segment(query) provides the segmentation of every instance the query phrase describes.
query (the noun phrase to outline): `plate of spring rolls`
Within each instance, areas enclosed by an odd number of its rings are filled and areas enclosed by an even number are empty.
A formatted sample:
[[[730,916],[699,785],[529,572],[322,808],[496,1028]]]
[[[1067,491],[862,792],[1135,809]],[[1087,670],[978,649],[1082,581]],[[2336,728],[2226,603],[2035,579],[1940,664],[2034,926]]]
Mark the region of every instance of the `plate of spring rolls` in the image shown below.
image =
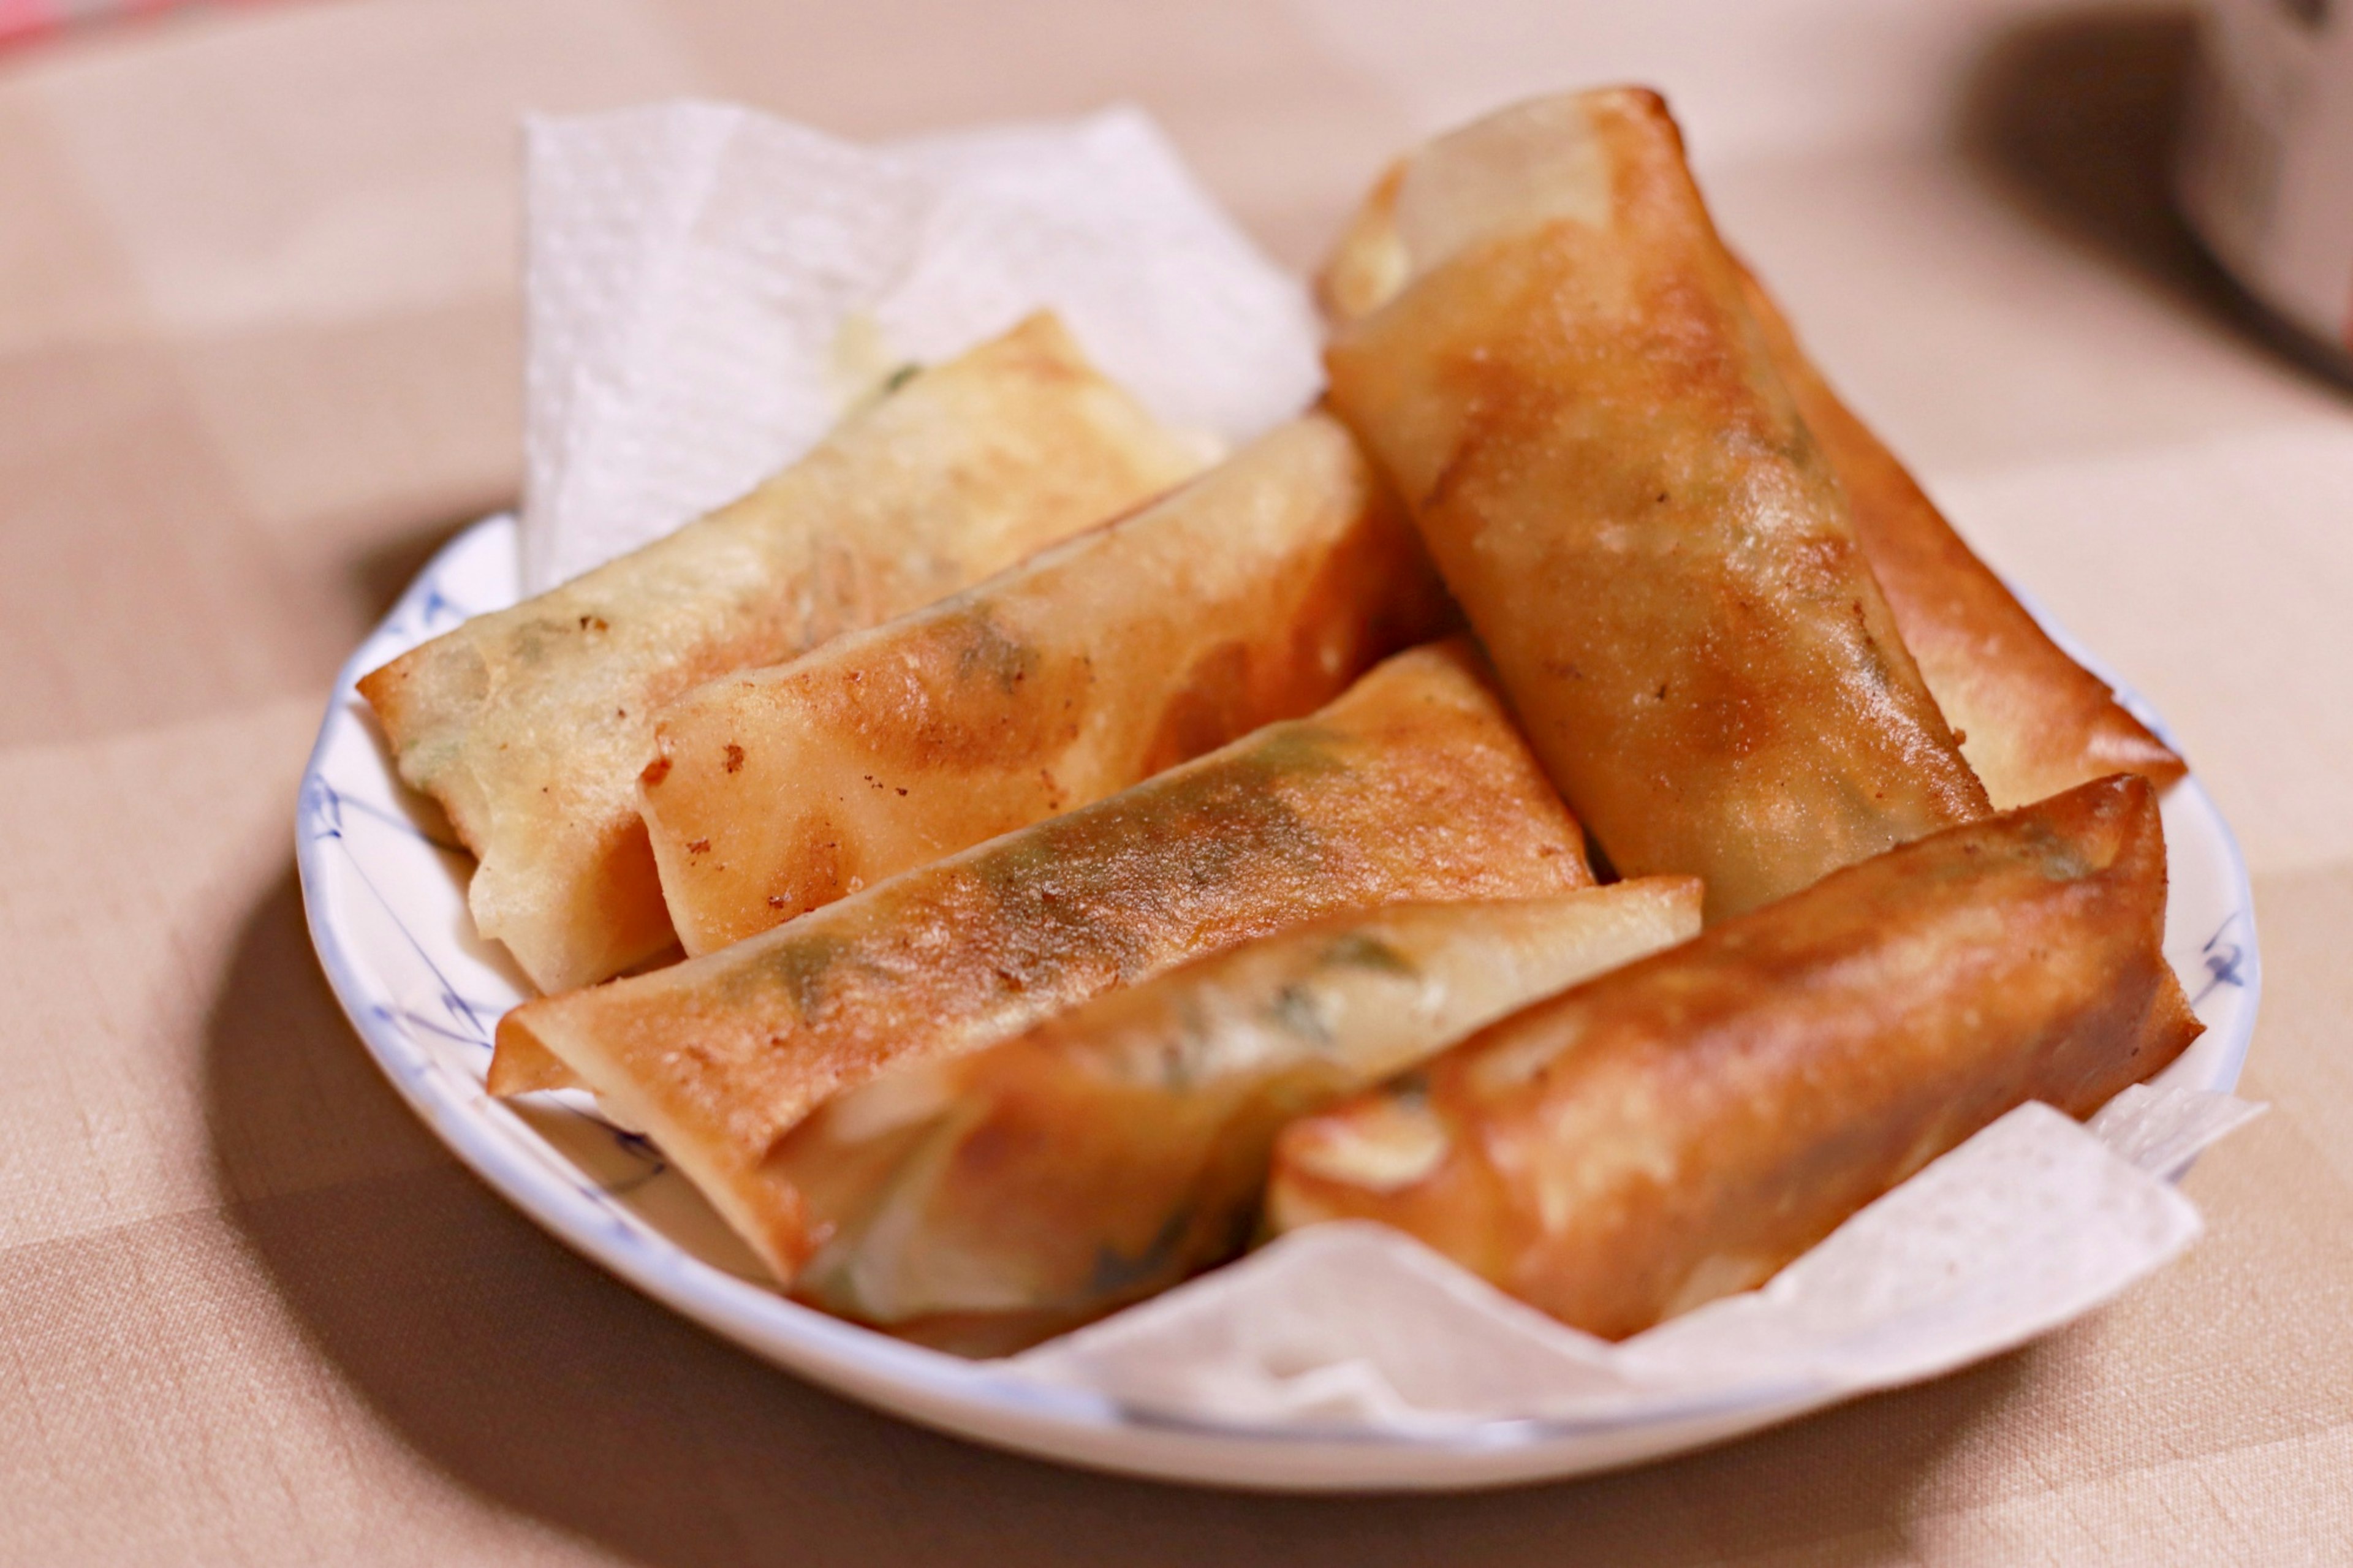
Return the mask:
[[[2135,1084],[2230,1089],[2253,1030],[2259,968],[2246,875],[2228,829],[2154,716],[1984,566],[1813,363],[1766,288],[1716,236],[1660,100],[1619,89],[1519,104],[1415,149],[1370,190],[1317,280],[1330,327],[1327,398],[1215,462],[1097,371],[1050,312],[888,382],[812,451],[733,504],[535,597],[520,595],[512,521],[483,521],[447,546],[344,669],[304,783],[297,845],[313,942],[357,1032],[404,1095],[458,1155],[549,1230],[659,1300],[781,1366],[916,1420],[1027,1452],[1172,1479],[1291,1488],[1467,1486],[1582,1473],[1753,1430],[1821,1402],[1753,1384],[1652,1422],[1520,1420],[1411,1436],[1182,1423],[1004,1373],[1005,1363],[1319,1225],[1377,1223],[1557,1322],[1616,1342],[1767,1282],[1871,1204],[2029,1101],[2084,1120]]]

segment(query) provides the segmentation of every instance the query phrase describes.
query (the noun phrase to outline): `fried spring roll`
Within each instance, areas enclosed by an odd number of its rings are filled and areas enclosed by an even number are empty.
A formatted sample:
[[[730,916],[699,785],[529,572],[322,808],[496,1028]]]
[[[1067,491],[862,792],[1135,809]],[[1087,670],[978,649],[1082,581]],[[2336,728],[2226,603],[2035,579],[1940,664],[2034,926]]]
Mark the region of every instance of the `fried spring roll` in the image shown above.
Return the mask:
[[[2124,773],[1998,817],[1946,831],[1837,873],[1793,897],[1497,1023],[1403,1081],[1285,1129],[1276,1150],[1269,1213],[1282,1229],[1333,1217],[1373,1217],[1409,1232],[1506,1290],[1582,1330],[1620,1338],[1715,1297],[1757,1286],[1869,1202],[2017,1105],[2037,1099],[2080,1118],[2172,1061],[2201,1030],[2160,950],[2166,895],[2165,847],[2152,785]]]
[[[1108,994],[987,1050],[892,1073],[828,1103],[780,1144],[772,1163],[807,1199],[818,1249],[796,1281],[796,1292],[839,1314],[894,1327],[981,1315],[999,1322],[950,1324],[958,1338],[988,1327],[987,1350],[1058,1331],[1168,1287],[1240,1251],[1255,1219],[1273,1135],[1285,1121],[1376,1083],[1527,1003],[1697,933],[1701,889],[1694,879],[1650,879],[1538,900],[1406,905],[1331,918],[1187,964],[1147,983]]]
[[[645,1129],[782,1279],[789,1279],[807,1252],[803,1200],[772,1157],[779,1141],[818,1103],[885,1070],[979,1049],[1114,986],[1138,982],[1182,962],[1326,914],[1407,900],[1543,896],[1590,884],[1579,828],[1544,778],[1466,647],[1457,642],[1388,659],[1310,720],[1276,724],[1120,794],[912,870],[720,952],[652,973],[522,1005],[499,1023],[499,1048],[552,1053],[628,1124]]]
[[[1614,863],[1627,874],[1694,873],[1704,878],[1711,920],[1754,908],[1899,843],[1984,815],[1987,800],[1915,667],[1858,544],[1840,487],[1775,368],[1683,163],[1676,130],[1654,94],[1620,89],[1535,101],[1436,141],[1393,173],[1360,216],[1327,288],[1345,316],[1327,353],[1332,401],[1399,489],[1440,569],[1483,643],[1540,759]]]
[[[689,954],[710,952],[907,868],[1119,790],[1273,721],[1304,715],[1333,698],[1378,658],[1441,633],[1453,612],[1412,530],[1338,421],[1316,414],[1277,430],[1164,501],[1052,549],[965,593],[871,630],[841,637],[788,665],[721,679],[689,694],[662,712],[640,797],[671,919]]]
[[[2060,649],[1992,571],[1971,552],[1898,460],[1839,398],[1805,353],[1768,294],[1752,274],[1743,273],[1749,305],[1763,327],[1770,353],[1846,492],[1859,539],[1907,647],[1995,809],[2010,809],[2116,772],[2137,773],[2162,785],[2186,772],[2182,760],[2117,703],[2107,686]]]
[[[534,984],[549,993],[599,980],[667,947],[673,938],[637,802],[637,777],[652,757],[654,710],[700,682],[734,668],[770,663],[939,598],[1185,479],[1199,464],[1187,445],[1094,372],[1054,319],[1039,315],[951,363],[921,374],[749,495],[654,543],[510,609],[478,616],[367,676],[359,686],[385,725],[404,780],[437,799],[479,862],[468,896],[478,929],[507,946]]]

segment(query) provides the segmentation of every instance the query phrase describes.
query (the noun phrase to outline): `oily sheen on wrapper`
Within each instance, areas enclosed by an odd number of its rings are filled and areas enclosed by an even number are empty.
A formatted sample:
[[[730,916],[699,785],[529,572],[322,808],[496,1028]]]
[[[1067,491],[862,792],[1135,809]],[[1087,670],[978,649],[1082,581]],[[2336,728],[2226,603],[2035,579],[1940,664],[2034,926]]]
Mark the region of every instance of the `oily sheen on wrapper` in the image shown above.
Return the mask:
[[[1695,879],[1650,879],[1541,899],[1402,905],[1331,917],[1188,963],[1150,981],[1107,994],[988,1049],[896,1071],[828,1102],[786,1138],[773,1160],[806,1198],[819,1247],[797,1281],[797,1292],[830,1310],[953,1348],[995,1352],[1037,1341],[1176,1284],[1240,1252],[1255,1220],[1272,1138],[1283,1122],[1380,1080],[1529,1002],[1697,933],[1701,891]]]
[[[1540,100],[1472,124],[1415,154],[1377,198],[1395,243],[1367,249],[1338,293],[1388,301],[1338,328],[1327,353],[1332,401],[1399,489],[1438,565],[1489,652],[1535,752],[1618,868],[1630,875],[1691,873],[1705,879],[1710,919],[1750,910],[1903,841],[1984,815],[1988,802],[1915,667],[1862,553],[1835,476],[1799,415],[1685,167],[1676,130],[1655,94],[1620,89]]]
[[[1331,700],[1378,658],[1441,633],[1456,616],[1409,524],[1342,426],[1320,413],[1284,425],[1166,500],[1048,551],[966,592],[872,629],[839,637],[792,663],[711,681],[662,710],[640,799],[671,919],[689,953],[710,952],[908,868],[1111,794],[1276,720],[1300,717]]]
[[[1757,1286],[1862,1207],[2015,1107],[2038,1100],[2080,1119],[2170,1063],[2201,1031],[2161,950],[2166,895],[2165,851],[2154,786],[2122,773],[2000,816],[1941,832],[1839,872],[1776,905],[1714,926],[1695,940],[1538,1004],[1486,1029],[1401,1080],[1286,1129],[1276,1149],[1268,1214],[1282,1230],[1338,1217],[1375,1219],[1406,1231],[1519,1299],[1588,1332],[1619,1339],[1705,1301]]]
[[[2008,809],[2115,772],[2137,772],[2162,784],[2182,775],[2183,763],[2115,700],[2107,686],[2058,647],[1992,571],[1974,554],[1892,452],[1838,396],[1805,352],[1763,283],[1743,268],[1744,297],[1765,336],[1766,348],[1845,494],[1858,540],[1922,679],[1996,809]],[[1326,311],[1337,321],[1355,321],[1386,305],[1428,261],[1430,243],[1446,244],[1450,225],[1432,233],[1427,205],[1454,187],[1494,188],[1535,215],[1547,210],[1547,193],[1592,177],[1569,156],[1569,169],[1548,172],[1547,160],[1565,149],[1540,109],[1507,122],[1506,132],[1447,146],[1432,172],[1399,163],[1367,199],[1324,270],[1320,288]],[[1410,171],[1416,174],[1413,244],[1400,227],[1398,198]]]
[[[1992,571],[1972,552],[1900,462],[1838,396],[1806,354],[1779,310],[1753,274],[1744,273],[1747,301],[1763,330],[1772,356],[1847,495],[1859,538],[1908,649],[1995,809],[2010,809],[2118,771],[2140,773],[2161,785],[2183,775],[2184,763],[2116,701],[2107,686],[2058,647]]]
[[[1580,829],[1545,779],[1469,648],[1450,642],[1388,659],[1311,719],[1277,724],[1114,795],[912,870],[717,952],[642,976],[522,1005],[500,1021],[498,1051],[552,1055],[630,1124],[645,1129],[781,1279],[790,1279],[810,1249],[805,1202],[773,1158],[779,1142],[816,1105],[890,1068],[976,1050],[1115,986],[1133,984],[1188,960],[1324,915],[1400,901],[1548,896],[1590,884]]]
[[[774,662],[942,597],[1182,481],[1199,467],[1193,449],[1092,370],[1051,316],[1039,315],[952,362],[917,374],[748,496],[639,550],[511,608],[477,616],[364,678],[360,689],[385,724],[403,780],[438,800],[479,862],[468,895],[478,929],[506,945],[543,992],[593,983],[663,950],[673,939],[637,802],[637,777],[653,755],[654,710],[700,682],[735,668]]]

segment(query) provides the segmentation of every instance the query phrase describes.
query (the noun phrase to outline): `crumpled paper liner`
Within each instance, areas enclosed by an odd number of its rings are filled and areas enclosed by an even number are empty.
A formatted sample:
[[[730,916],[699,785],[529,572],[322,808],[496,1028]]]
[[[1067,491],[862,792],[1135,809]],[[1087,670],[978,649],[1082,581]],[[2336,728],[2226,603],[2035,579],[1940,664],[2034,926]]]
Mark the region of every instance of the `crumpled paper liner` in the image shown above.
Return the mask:
[[[1303,286],[1271,265],[1201,191],[1148,117],[1124,108],[1061,124],[1006,128],[869,149],[741,108],[690,101],[526,124],[526,484],[522,527],[525,591],[539,592],[733,499],[813,446],[849,406],[900,365],[948,358],[1043,306],[1054,307],[1094,361],[1168,424],[1236,444],[1300,410],[1320,388],[1319,329]]]
[[[1268,264],[1197,187],[1147,118],[1123,109],[1076,121],[865,149],[739,108],[689,102],[529,125],[527,491],[523,532],[526,589],[546,587],[725,502],[799,454],[899,363],[949,357],[1044,305],[1056,309],[1099,363],[1167,421],[1239,443],[1301,408],[1319,387],[1318,331],[1303,287]],[[1637,1421],[1754,1397],[1829,1398],[1922,1379],[2016,1345],[2091,1310],[2177,1255],[2200,1231],[2196,1211],[2165,1178],[2261,1109],[2219,1093],[2135,1088],[2084,1127],[2043,1105],[2021,1107],[1870,1206],[1760,1289],[1719,1300],[1619,1344],[1584,1335],[1513,1300],[1406,1236],[1369,1223],[1320,1226],[993,1369],[1006,1378],[1092,1391],[1146,1415],[1227,1426],[1440,1435],[1493,1420]]]
[[[1920,1380],[2015,1346],[2090,1310],[2178,1255],[2201,1230],[2195,1209],[2167,1179],[2205,1146],[2257,1115],[2262,1108],[2211,1091],[2133,1087],[2085,1126],[2042,1104],[2022,1105],[1866,1208],[1759,1289],[1723,1299],[1617,1344],[1575,1331],[1507,1297],[1407,1236],[1366,1221],[1324,1224],[1284,1237],[1246,1259],[1003,1363],[1008,1376],[1097,1392],[1140,1414],[1213,1425],[1433,1435],[1491,1420],[1629,1421],[1746,1394],[1852,1394]]]

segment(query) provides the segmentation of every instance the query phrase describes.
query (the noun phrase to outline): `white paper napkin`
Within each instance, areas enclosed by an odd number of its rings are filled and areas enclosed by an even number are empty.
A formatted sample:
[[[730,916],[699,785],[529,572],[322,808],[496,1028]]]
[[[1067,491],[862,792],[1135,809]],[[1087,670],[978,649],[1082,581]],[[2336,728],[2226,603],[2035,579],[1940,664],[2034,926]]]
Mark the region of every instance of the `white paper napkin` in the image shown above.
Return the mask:
[[[1748,1394],[1847,1394],[1919,1380],[2021,1344],[2094,1308],[2177,1255],[2201,1229],[2194,1208],[2164,1176],[2261,1110],[2225,1094],[2132,1088],[2086,1127],[2040,1103],[2014,1110],[1859,1214],[1760,1289],[1721,1300],[1618,1344],[1574,1331],[1506,1297],[1409,1237],[1373,1223],[1334,1223],[1293,1233],[1242,1261],[1001,1364],[1010,1377],[1104,1394],[1137,1412],[1204,1423],[1427,1434],[1498,1419],[1634,1420]]]
[[[1124,108],[1063,124],[997,129],[869,149],[739,107],[690,101],[526,124],[526,485],[522,530],[525,591],[540,591],[735,498],[821,438],[845,407],[901,363],[947,359],[1044,306],[1055,309],[1100,366],[1166,422],[1238,444],[1300,409],[1320,388],[1319,330],[1302,285],[1267,261],[1198,186],[1150,119]]]

